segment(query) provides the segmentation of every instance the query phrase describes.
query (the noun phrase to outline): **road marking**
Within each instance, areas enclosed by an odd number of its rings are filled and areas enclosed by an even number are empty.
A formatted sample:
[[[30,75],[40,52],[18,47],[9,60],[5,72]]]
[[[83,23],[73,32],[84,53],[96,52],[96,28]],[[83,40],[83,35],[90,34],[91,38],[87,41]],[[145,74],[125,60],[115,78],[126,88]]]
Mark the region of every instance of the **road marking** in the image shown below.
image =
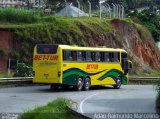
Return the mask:
[[[83,100],[81,101],[80,106],[80,112],[83,113],[83,111],[82,106],[85,101],[90,98],[96,95],[104,93],[103,91],[102,93],[98,93],[91,95],[87,97]]]

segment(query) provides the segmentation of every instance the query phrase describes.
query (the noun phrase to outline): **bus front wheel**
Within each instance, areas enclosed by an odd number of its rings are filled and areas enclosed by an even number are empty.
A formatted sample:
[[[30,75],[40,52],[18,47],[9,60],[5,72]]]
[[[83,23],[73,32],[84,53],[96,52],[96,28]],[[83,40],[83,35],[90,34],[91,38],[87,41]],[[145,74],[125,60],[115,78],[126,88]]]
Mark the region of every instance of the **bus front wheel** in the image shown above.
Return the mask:
[[[82,90],[83,86],[83,80],[80,76],[77,80],[77,83],[75,87],[75,90],[80,91]]]
[[[86,79],[85,77],[83,88],[84,91],[86,91],[90,89],[90,78],[88,76]]]
[[[116,81],[116,83],[117,84],[113,85],[114,89],[120,89],[122,82],[121,81],[121,77],[118,77]]]

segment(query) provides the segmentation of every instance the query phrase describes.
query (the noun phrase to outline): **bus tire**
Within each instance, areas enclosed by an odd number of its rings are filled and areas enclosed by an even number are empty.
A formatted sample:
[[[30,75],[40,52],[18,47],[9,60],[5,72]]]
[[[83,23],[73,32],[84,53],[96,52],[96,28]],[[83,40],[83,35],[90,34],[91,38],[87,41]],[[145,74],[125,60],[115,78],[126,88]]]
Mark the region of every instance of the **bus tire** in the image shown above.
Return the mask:
[[[61,87],[63,90],[66,90],[70,87],[68,85],[62,84]]]
[[[58,90],[60,86],[56,84],[51,84],[50,89],[53,90]]]
[[[116,81],[116,83],[117,84],[113,85],[114,89],[120,89],[120,88],[122,84],[121,77],[118,77]]]
[[[84,81],[83,88],[84,91],[88,91],[90,88],[90,78],[88,77],[86,77]]]
[[[82,78],[80,76],[77,80],[77,83],[75,87],[74,85],[75,90],[77,91],[81,91],[83,87],[83,83],[84,83]]]

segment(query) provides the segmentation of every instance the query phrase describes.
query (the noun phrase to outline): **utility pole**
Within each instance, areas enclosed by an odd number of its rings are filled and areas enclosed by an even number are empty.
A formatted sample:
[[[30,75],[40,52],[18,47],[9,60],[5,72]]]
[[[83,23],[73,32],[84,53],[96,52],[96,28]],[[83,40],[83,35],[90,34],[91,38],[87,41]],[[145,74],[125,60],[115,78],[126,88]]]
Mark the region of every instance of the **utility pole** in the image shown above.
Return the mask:
[[[66,16],[68,16],[67,7],[67,2],[68,1],[64,0],[65,2],[65,6]]]
[[[92,2],[88,1],[89,7],[89,16],[91,17],[92,16],[91,13],[91,3]]]
[[[113,18],[115,18],[115,4],[112,3],[113,7]]]
[[[96,8],[97,6],[99,16],[100,16],[99,12],[100,14],[99,10],[100,12],[99,5],[96,5]]]
[[[122,17],[121,17],[123,20],[124,16],[124,9],[123,5],[121,5],[122,11]]]
[[[99,0],[99,6],[100,18],[101,20],[101,0]]]
[[[108,3],[104,3],[106,4],[109,11],[109,17],[111,20],[111,9],[109,4]]]
[[[80,17],[80,2],[77,0],[78,6],[78,17]]]
[[[119,5],[115,4],[115,9],[116,7],[115,12],[115,18],[118,18],[118,6]]]
[[[121,7],[118,3],[118,10],[119,8],[118,13],[118,18],[121,18]]]

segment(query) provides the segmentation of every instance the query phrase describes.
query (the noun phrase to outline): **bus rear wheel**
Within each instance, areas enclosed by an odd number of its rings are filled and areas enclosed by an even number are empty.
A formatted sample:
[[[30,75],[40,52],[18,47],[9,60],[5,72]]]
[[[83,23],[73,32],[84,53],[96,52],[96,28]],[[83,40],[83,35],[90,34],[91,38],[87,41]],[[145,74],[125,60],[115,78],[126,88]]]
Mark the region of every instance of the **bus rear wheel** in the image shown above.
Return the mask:
[[[75,90],[80,91],[82,90],[83,86],[83,80],[80,76],[77,80],[77,83],[75,87]]]
[[[83,88],[84,91],[88,91],[90,88],[90,78],[88,76],[86,79],[85,77]]]
[[[117,84],[113,85],[114,89],[120,89],[122,82],[121,81],[121,77],[118,77],[116,81],[116,83]]]

